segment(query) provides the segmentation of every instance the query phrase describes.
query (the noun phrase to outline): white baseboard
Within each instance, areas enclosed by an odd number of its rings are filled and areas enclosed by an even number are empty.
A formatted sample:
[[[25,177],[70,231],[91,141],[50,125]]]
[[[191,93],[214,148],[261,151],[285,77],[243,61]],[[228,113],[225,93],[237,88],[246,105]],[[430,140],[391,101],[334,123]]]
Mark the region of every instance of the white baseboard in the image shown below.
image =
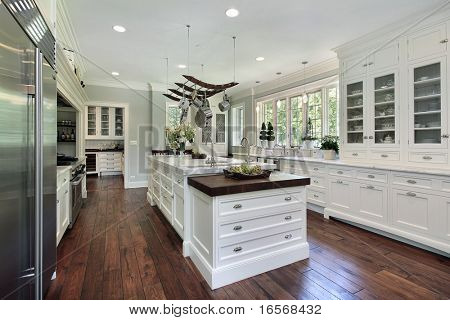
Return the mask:
[[[127,189],[142,188],[148,188],[148,181],[138,181],[134,182],[129,182],[127,183],[125,188]]]
[[[199,270],[202,275],[213,290],[244,279],[266,272],[309,258],[309,247],[308,243],[303,243],[283,249],[230,265],[213,269],[199,253],[194,246],[190,246],[191,251],[190,256],[192,260]]]

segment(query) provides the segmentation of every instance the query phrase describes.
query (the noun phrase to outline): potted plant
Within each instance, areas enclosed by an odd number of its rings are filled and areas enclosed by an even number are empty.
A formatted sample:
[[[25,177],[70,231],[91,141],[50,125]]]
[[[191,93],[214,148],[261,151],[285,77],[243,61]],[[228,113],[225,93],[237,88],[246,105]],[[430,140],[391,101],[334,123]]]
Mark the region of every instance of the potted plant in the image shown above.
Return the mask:
[[[312,123],[311,118],[308,118],[307,126],[305,134],[302,138],[302,139],[304,143],[304,148],[307,149],[313,149],[314,145],[314,141],[317,140],[316,138],[311,135],[312,131],[313,131],[313,127]]]
[[[273,149],[274,148],[275,134],[274,136],[273,126],[270,121],[269,123],[268,121],[267,132],[267,137],[268,145],[269,149]]]
[[[336,158],[336,154],[340,153],[339,152],[339,138],[336,136],[331,136],[330,135],[323,137],[321,140],[321,146],[320,148],[323,152],[323,156],[324,160],[335,160]]]
[[[263,122],[261,127],[260,134],[259,138],[261,142],[261,146],[262,148],[266,148],[267,147],[266,142],[267,144],[267,137],[266,126],[264,122]]]

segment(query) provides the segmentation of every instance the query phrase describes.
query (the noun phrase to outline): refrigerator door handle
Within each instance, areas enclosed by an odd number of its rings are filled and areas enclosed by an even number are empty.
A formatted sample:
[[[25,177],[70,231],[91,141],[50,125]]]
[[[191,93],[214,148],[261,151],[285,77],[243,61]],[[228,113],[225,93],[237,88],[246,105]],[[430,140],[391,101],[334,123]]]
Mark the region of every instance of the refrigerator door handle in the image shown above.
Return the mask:
[[[35,133],[35,201],[35,300],[42,300],[43,296],[42,290],[43,256],[43,176],[42,129],[42,112],[43,96],[42,69],[43,57],[41,52],[37,47],[35,50],[35,117],[34,121]]]

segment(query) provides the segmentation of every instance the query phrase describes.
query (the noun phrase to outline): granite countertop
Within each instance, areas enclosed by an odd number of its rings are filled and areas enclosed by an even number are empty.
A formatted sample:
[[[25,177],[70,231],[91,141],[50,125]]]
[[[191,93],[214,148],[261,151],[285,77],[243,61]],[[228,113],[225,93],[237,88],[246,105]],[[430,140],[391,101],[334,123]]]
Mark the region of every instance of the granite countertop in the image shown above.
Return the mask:
[[[57,166],[57,175],[59,175],[68,170],[71,170],[72,168],[72,166],[70,165],[68,166]]]
[[[124,151],[123,147],[122,149],[85,149],[85,152],[124,152]]]
[[[233,194],[275,189],[294,187],[305,186],[310,184],[310,178],[284,173],[273,172],[269,178],[245,180],[238,180],[227,178],[223,175],[216,175],[193,177],[188,177],[188,184],[211,197]]]
[[[295,161],[309,162],[314,163],[321,163],[330,165],[345,166],[364,168],[371,169],[375,169],[395,171],[411,173],[422,174],[439,175],[450,176],[450,170],[437,168],[432,168],[420,167],[408,165],[403,165],[383,163],[375,163],[350,161],[336,160],[325,160],[320,158],[308,157],[281,156],[261,155],[251,154],[250,157],[257,157],[261,158],[282,160]],[[239,153],[238,155],[244,155]]]
[[[216,160],[217,164],[213,167],[207,164],[205,159],[193,159],[189,156],[176,157],[174,156],[150,156],[150,158],[159,162],[170,166],[175,168],[178,173],[184,175],[189,175],[212,174],[223,173],[223,169],[229,168],[230,166],[239,165],[246,161],[229,158],[217,157]],[[272,170],[276,169],[276,165],[256,162],[252,162],[251,165],[260,165],[263,169],[268,170]]]

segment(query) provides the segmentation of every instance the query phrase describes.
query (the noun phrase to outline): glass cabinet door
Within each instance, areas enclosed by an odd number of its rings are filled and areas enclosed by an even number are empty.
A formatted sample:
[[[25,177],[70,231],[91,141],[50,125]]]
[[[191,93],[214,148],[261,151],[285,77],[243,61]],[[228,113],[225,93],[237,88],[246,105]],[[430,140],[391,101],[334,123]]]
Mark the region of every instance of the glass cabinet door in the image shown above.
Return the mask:
[[[430,64],[413,68],[412,72],[413,76],[413,97],[414,101],[413,118],[413,127],[414,132],[413,137],[414,144],[419,145],[441,145],[442,141],[443,127],[445,120],[442,113],[442,105],[441,92],[442,88],[441,73],[441,61],[436,63]]]
[[[110,134],[110,108],[108,107],[101,107],[101,117],[100,121],[101,125],[101,136],[104,137],[109,136]]]
[[[89,106],[88,108],[87,121],[87,135],[90,136],[96,136],[97,134],[97,107],[93,107]]]
[[[397,112],[396,97],[396,78],[395,73],[394,73],[373,78],[373,103],[374,108],[373,112],[374,118],[374,135],[368,138],[373,138],[376,145],[391,145],[396,143],[396,116]]]
[[[364,144],[364,129],[365,131],[364,122],[364,84],[363,80],[358,82],[350,83],[346,85],[346,114],[347,144]]]
[[[115,108],[114,122],[115,134],[116,137],[122,137],[123,135],[124,122],[123,109],[121,108]]]

